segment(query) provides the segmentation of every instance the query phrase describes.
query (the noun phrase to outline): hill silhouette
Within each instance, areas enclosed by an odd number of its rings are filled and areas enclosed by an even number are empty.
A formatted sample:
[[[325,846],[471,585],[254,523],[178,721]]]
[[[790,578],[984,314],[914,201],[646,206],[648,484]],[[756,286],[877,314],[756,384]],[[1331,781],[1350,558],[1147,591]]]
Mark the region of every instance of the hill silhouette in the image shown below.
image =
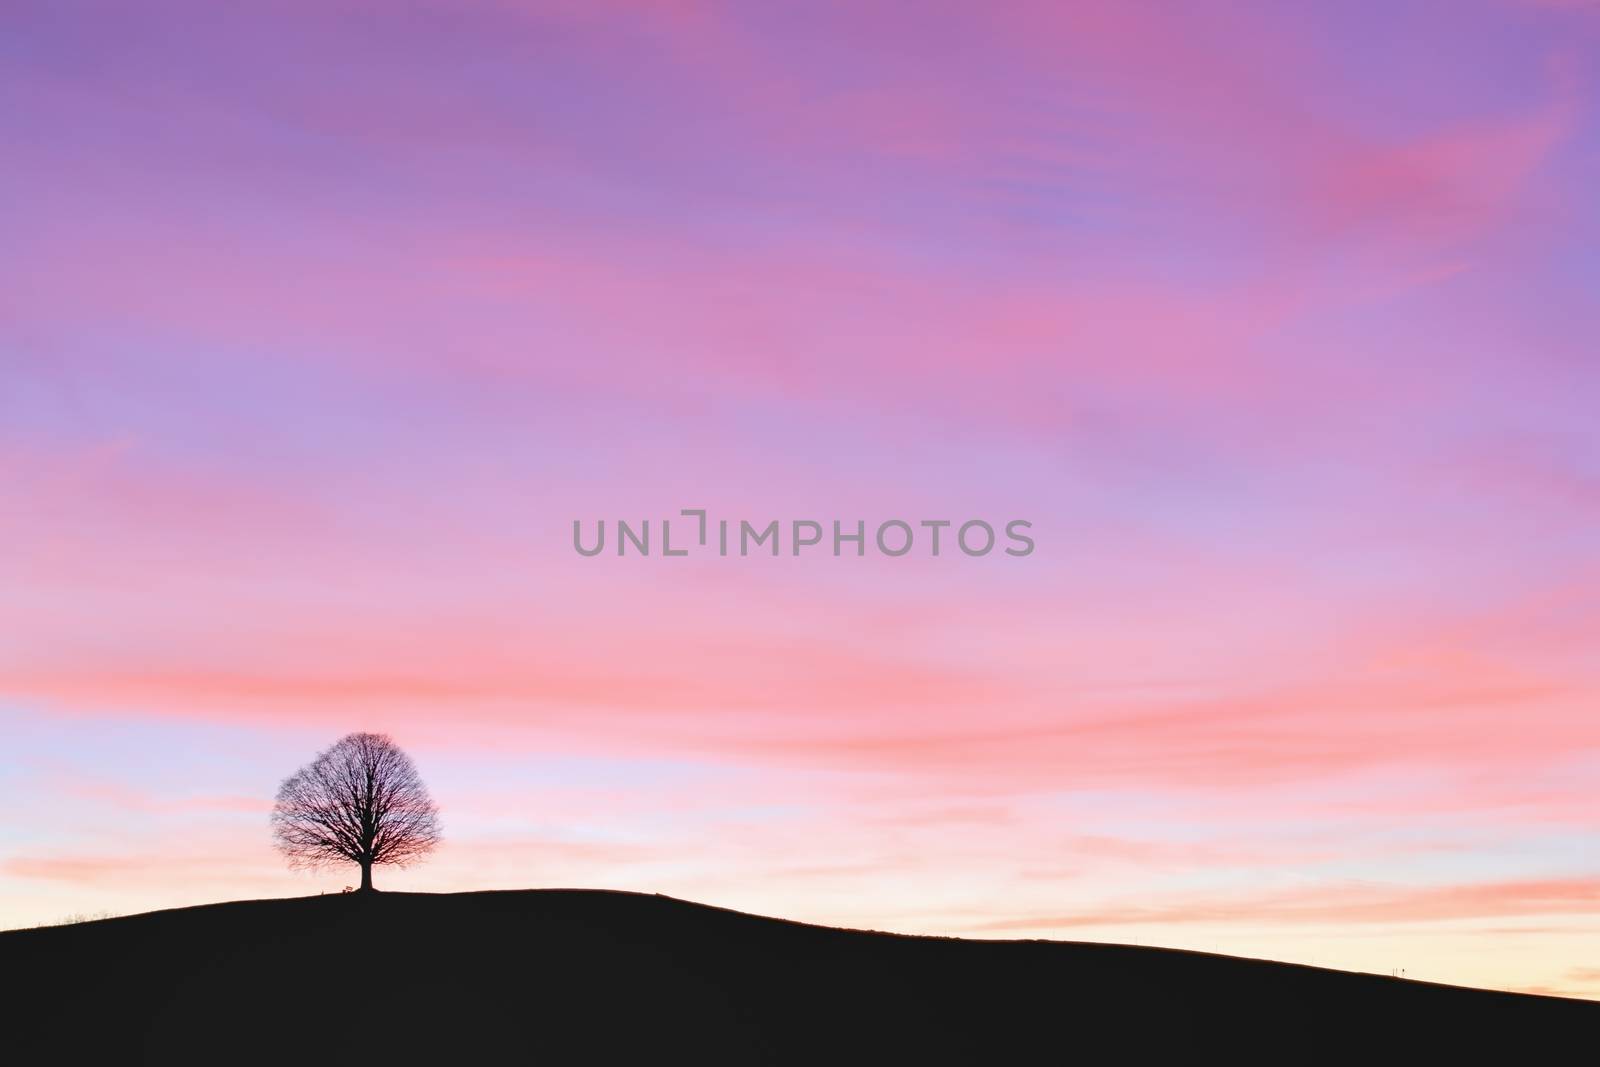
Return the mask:
[[[808,1063],[1013,1063],[1208,1053],[1232,1061],[1279,1060],[1338,1051],[1390,1062],[1396,1052],[1438,1055],[1517,1045],[1522,1059],[1539,1047],[1578,1051],[1600,1027],[1600,1004],[1487,991],[1190,952],[1095,943],[927,938],[843,930],[760,917],[658,896],[585,889],[450,894],[357,894],[216,904],[57,927],[0,933],[4,1044],[10,1062],[289,1063]]]

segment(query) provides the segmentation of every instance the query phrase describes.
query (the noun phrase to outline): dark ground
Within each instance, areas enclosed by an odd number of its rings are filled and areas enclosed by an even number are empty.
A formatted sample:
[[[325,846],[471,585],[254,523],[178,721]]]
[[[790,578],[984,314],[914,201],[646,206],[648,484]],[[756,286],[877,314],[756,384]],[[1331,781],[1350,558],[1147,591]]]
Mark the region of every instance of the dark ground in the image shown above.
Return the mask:
[[[20,1065],[91,1062],[206,1063],[473,1064],[502,1062],[728,1064],[1170,1062],[1181,1059],[1292,1063],[1338,1054],[1380,1063],[1448,1057],[1526,1062],[1558,1055],[1591,1059],[1600,1031],[1600,1004],[1466,989],[1205,954],[1115,945],[918,938],[838,930],[751,916],[657,896],[578,889],[443,895],[386,893],[227,903],[0,935],[0,1060]]]

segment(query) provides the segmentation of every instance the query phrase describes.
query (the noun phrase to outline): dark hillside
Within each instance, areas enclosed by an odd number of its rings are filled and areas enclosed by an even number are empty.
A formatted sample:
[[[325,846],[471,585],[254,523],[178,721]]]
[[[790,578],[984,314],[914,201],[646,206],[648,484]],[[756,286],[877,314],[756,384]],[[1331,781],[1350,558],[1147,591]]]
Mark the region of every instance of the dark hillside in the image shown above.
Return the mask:
[[[1205,954],[1103,944],[914,938],[831,929],[762,918],[655,896],[594,891],[547,890],[440,895],[381,893],[230,903],[0,935],[4,1059],[12,1063],[144,1062],[155,1063],[710,1063],[1144,1062],[1152,1055],[1222,1054],[1223,1059],[1289,1062],[1332,1050],[1390,1063],[1397,1052],[1429,1056],[1501,1049],[1526,1061],[1539,1046],[1578,1052],[1600,1034],[1600,1004],[1440,986]]]

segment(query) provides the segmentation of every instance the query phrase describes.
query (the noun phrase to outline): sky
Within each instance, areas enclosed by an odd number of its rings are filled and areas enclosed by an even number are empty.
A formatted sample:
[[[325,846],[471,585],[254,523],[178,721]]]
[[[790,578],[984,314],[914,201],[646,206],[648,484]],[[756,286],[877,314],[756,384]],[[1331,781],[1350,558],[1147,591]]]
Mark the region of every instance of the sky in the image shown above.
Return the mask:
[[[440,808],[447,841],[425,866],[377,873],[378,887],[432,891],[586,885],[656,892],[807,921],[918,933],[1109,940],[1212,950],[1459,983],[1600,997],[1600,211],[1600,5],[1580,1],[707,3],[694,0],[11,1],[0,18],[0,928],[228,899],[338,891],[355,875],[291,873],[272,849],[266,820],[278,782],[347,731],[387,731],[414,757]],[[677,544],[695,508],[735,523],[934,521],[1031,522],[1032,554],[792,552],[584,557],[573,550],[573,525],[672,520]]]

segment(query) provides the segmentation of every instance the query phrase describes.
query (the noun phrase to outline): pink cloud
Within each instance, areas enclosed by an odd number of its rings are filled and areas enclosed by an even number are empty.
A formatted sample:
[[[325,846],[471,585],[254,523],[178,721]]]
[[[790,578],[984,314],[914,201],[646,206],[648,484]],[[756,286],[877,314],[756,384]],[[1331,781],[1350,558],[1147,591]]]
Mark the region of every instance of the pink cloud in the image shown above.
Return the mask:
[[[972,926],[973,931],[1029,930],[1152,923],[1278,922],[1299,923],[1359,923],[1432,922],[1528,915],[1591,915],[1600,909],[1600,890],[1590,878],[1417,887],[1354,885],[1325,886],[1209,901],[1187,900],[1141,906],[1088,909],[1077,913],[998,920]]]

